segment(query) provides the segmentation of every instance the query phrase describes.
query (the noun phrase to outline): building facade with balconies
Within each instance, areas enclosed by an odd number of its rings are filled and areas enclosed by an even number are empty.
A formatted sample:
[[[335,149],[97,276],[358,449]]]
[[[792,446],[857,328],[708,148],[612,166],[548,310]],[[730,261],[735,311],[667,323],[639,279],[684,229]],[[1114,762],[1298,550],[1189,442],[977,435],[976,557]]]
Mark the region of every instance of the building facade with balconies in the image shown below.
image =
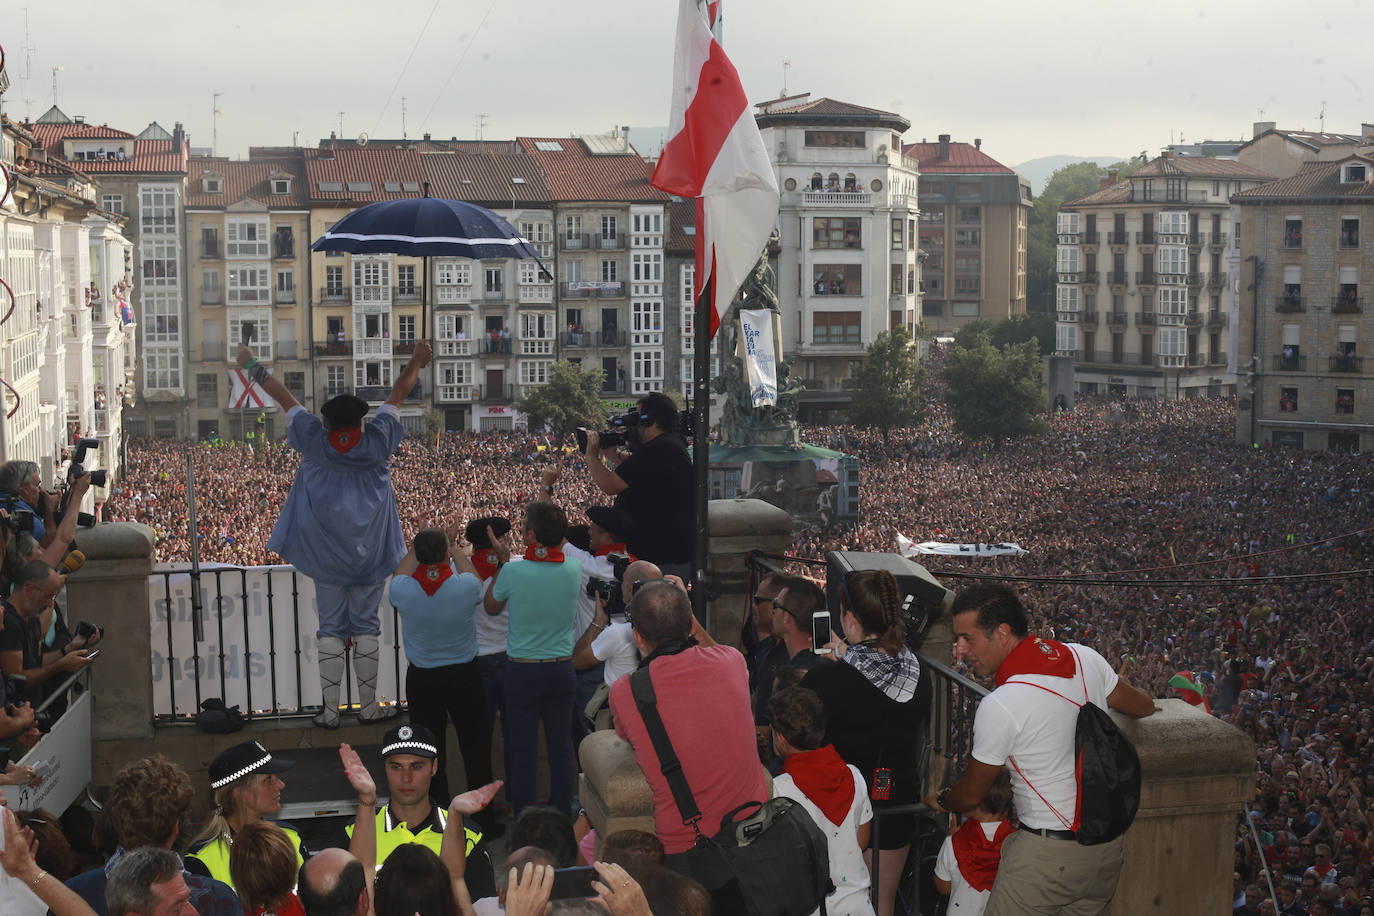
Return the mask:
[[[1311,165],[1298,174],[1236,194],[1233,199],[1241,242],[1243,291],[1240,298],[1238,340],[1241,388],[1238,403],[1236,436],[1238,442],[1311,449],[1368,450],[1374,447],[1374,359],[1369,358],[1374,341],[1374,295],[1374,248],[1368,234],[1374,231],[1374,153],[1351,153],[1335,162]]]
[[[798,401],[803,418],[816,422],[839,418],[850,401],[852,371],[879,333],[899,326],[914,331],[921,318],[917,234],[918,162],[902,153],[902,135],[911,124],[898,114],[804,94],[756,104],[755,116],[777,176],[781,193],[776,270],[784,356],[792,361],[792,372],[806,382]]]
[[[971,320],[997,321],[1026,313],[1028,222],[1032,198],[1029,182],[983,152],[977,138],[972,144],[952,142],[950,136],[941,134],[936,143],[907,144],[905,154],[919,161],[920,249],[925,255],[921,270],[923,281],[922,314],[926,330],[936,335],[951,335]]]
[[[194,388],[187,400],[189,434],[202,439],[224,437],[241,440],[247,432],[261,431],[270,438],[285,434],[281,408],[265,399],[263,403],[233,386],[234,355],[246,328],[252,328],[254,356],[268,363],[297,400],[311,407],[309,378],[308,210],[300,152],[293,156],[251,156],[247,161],[194,156],[190,161],[186,216],[188,272],[188,383]]]
[[[1176,158],[1165,154],[1118,182],[1108,178],[1100,190],[1063,205],[1057,217],[1056,354],[1075,358],[1074,381],[1077,394],[1122,397],[1182,397],[1235,393],[1236,251],[1228,201],[1233,194],[1266,182],[1267,176],[1242,163],[1213,159]]]

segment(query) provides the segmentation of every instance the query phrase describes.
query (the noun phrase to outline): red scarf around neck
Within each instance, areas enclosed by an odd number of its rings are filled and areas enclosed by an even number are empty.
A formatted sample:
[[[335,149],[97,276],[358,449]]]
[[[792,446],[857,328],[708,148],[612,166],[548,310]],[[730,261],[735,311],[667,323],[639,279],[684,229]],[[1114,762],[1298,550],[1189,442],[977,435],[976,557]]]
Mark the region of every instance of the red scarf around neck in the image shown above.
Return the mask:
[[[433,596],[443,583],[447,579],[453,575],[452,567],[445,561],[437,563],[427,564],[420,564],[412,575],[417,580],[427,596]]]
[[[818,749],[794,753],[786,757],[783,764],[784,772],[791,776],[802,793],[823,812],[828,820],[838,826],[842,824],[850,809],[854,798],[855,786],[853,775],[832,745],[825,745]]]
[[[358,444],[362,438],[362,431],[360,427],[352,427],[344,429],[330,430],[328,434],[329,443],[340,454],[346,453]]]
[[[1069,678],[1075,676],[1076,666],[1072,653],[1064,643],[1031,635],[1023,639],[1006,657],[998,667],[995,678],[995,685],[1000,687],[1011,677],[1021,674],[1029,674]]]
[[[471,560],[477,571],[479,578],[484,581],[495,575],[501,565],[498,552],[492,548],[473,552]]]
[[[951,842],[960,873],[971,888],[979,892],[992,889],[1000,861],[1000,852],[1003,841],[1014,829],[1007,819],[1000,822],[992,839],[988,840],[979,821],[968,819],[953,836]]]
[[[592,554],[596,557],[602,557],[614,553],[626,556],[633,562],[638,558],[629,552],[624,542],[618,542],[598,549]]]
[[[546,547],[542,545],[530,545],[523,556],[526,561],[557,563],[562,563],[565,559],[560,547]]]

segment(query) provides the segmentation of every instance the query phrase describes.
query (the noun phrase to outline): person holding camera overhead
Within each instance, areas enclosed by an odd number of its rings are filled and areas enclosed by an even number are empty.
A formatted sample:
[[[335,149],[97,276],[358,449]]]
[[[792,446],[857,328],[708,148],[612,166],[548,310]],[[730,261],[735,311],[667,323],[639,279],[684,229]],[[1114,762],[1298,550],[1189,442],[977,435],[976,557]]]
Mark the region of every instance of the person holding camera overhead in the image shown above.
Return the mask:
[[[604,494],[615,496],[614,506],[626,513],[635,526],[627,546],[636,557],[658,564],[665,575],[676,575],[691,584],[696,526],[693,467],[679,430],[679,413],[675,404],[663,392],[653,392],[638,401],[637,424],[626,431],[629,456],[620,451],[613,457],[601,452],[601,435],[588,430],[584,451],[590,476]]]

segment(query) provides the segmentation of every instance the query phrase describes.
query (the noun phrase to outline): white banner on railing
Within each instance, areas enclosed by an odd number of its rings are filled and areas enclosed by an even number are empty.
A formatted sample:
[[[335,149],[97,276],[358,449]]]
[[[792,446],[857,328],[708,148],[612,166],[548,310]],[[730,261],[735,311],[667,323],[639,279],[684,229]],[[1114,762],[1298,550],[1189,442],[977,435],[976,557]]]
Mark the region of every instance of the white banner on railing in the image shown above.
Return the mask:
[[[898,532],[896,539],[901,555],[907,557],[918,555],[971,556],[1019,556],[1028,552],[1015,543],[957,543],[930,541],[915,543]]]
[[[91,763],[92,693],[87,691],[70,703],[64,714],[55,721],[51,729],[17,763],[32,766],[46,777],[38,786],[3,786],[5,805],[14,810],[31,810],[41,807],[53,813],[62,812],[81,795],[91,778]]]
[[[740,338],[753,407],[771,406],[777,403],[777,374],[773,319],[779,314],[772,310],[742,310],[738,311],[741,334]]]
[[[221,697],[227,706],[248,710],[291,710],[320,704],[321,698],[315,643],[318,622],[313,581],[290,566],[230,567],[206,564],[200,575],[205,638],[199,647],[200,698]],[[155,714],[185,716],[197,713],[195,665],[190,572],[180,569],[167,575],[156,570],[150,577],[150,622],[152,638],[152,678]],[[397,671],[404,672],[406,664],[387,591],[378,610],[381,622],[378,698],[382,702],[404,699],[404,677],[398,684]]]

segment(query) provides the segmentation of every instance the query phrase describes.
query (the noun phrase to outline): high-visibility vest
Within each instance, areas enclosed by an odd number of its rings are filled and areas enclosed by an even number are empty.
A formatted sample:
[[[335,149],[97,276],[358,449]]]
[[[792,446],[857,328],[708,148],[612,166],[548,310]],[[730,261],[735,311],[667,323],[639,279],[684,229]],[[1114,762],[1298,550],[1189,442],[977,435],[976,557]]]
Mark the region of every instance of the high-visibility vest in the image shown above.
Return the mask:
[[[395,848],[408,843],[417,843],[430,849],[437,855],[441,853],[442,835],[447,823],[444,811],[436,805],[433,809],[433,821],[417,832],[413,832],[408,826],[395,820],[390,813],[389,805],[385,805],[376,813],[376,864],[379,869]],[[464,823],[465,857],[470,856],[483,834]],[[348,824],[345,829],[348,836],[352,838],[354,825]],[[438,829],[433,826],[437,821]]]
[[[211,840],[193,852],[187,854],[186,858],[199,860],[210,873],[211,877],[233,887],[233,883],[230,871],[230,852],[232,837],[227,843],[225,837],[222,836]],[[296,853],[298,869],[304,862],[300,836],[294,828],[283,824],[278,824],[291,840]]]

